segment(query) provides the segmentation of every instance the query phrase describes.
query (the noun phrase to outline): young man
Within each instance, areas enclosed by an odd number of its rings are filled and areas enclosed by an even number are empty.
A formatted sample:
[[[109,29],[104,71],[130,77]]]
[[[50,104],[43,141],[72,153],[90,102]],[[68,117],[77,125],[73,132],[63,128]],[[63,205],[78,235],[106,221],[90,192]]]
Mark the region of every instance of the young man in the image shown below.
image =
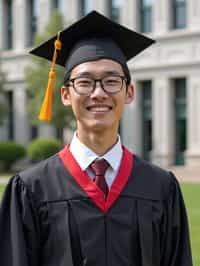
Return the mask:
[[[63,47],[56,43],[56,49],[61,48],[60,52],[55,51],[53,55],[58,55],[57,63],[65,66],[64,86],[60,89],[63,105],[72,107],[77,123],[77,128],[71,143],[57,154],[32,168],[25,171],[13,177],[8,185],[3,198],[0,215],[0,260],[2,266],[76,266],[80,265],[93,266],[192,266],[187,219],[184,204],[178,182],[172,174],[146,162],[130,152],[126,147],[122,146],[118,131],[119,123],[125,104],[132,103],[134,96],[134,91],[126,61],[154,42],[152,40],[112,22],[96,12],[93,12],[58,35]],[[31,52],[50,60],[52,52],[52,45],[56,37]],[[52,87],[50,82],[48,88]]]

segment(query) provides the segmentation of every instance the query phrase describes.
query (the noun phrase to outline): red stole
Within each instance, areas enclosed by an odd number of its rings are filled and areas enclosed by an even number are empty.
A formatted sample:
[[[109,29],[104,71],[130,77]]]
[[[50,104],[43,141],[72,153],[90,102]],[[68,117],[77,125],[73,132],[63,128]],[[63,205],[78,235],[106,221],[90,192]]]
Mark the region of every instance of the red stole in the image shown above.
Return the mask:
[[[109,191],[108,195],[106,199],[104,194],[87,174],[86,171],[82,170],[70,151],[68,144],[64,149],[59,152],[59,156],[63,162],[65,166],[71,175],[76,181],[79,185],[91,199],[103,212],[107,212],[108,210],[113,204],[117,199],[125,186],[131,173],[133,166],[133,157],[132,153],[123,146],[123,155],[120,167],[117,175]]]

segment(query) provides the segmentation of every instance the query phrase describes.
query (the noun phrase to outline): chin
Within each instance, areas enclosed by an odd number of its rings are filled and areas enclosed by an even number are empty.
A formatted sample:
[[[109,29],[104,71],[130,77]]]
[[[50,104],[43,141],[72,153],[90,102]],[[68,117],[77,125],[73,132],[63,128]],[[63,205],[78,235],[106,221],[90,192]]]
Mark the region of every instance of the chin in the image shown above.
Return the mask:
[[[94,130],[95,131],[104,131],[113,129],[114,126],[113,126],[111,122],[107,121],[108,122],[99,121],[97,121],[90,124],[90,129]]]

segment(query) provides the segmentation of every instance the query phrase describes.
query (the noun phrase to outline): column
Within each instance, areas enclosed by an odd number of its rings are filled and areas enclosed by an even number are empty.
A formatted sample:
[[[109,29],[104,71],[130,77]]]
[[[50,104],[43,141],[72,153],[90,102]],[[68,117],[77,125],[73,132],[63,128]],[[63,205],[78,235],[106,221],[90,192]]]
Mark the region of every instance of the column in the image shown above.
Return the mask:
[[[3,8],[3,0],[0,0],[0,50],[3,49],[4,45],[4,41],[3,43],[4,37],[4,32],[5,22]]]
[[[75,21],[79,18],[79,0],[66,0],[68,1],[64,1],[64,5],[65,5],[63,13],[63,17],[64,21],[68,24],[67,25],[70,23],[73,23]]]
[[[132,103],[126,106],[121,124],[122,128],[121,134],[122,136],[122,142],[134,153],[141,155],[142,149],[142,138],[141,140],[142,135],[141,128],[142,128],[141,121],[142,114],[141,113],[141,104],[140,106],[141,100],[141,93],[140,88],[138,83],[135,87],[135,97]]]
[[[38,31],[41,32],[42,32],[48,23],[51,17],[52,7],[51,9],[52,5],[51,7],[51,1],[49,0],[38,0],[39,2],[39,8],[38,25],[37,23],[38,27]]]
[[[0,141],[4,141],[7,140],[8,136],[7,124],[7,120],[5,117],[5,122],[4,120],[2,124],[0,124]],[[0,104],[2,103],[6,103],[6,99],[7,100],[5,96],[6,95],[0,95]]]
[[[14,0],[13,3],[13,45],[15,50],[20,50],[25,48],[27,43],[27,28],[30,28],[28,27],[27,18],[27,11],[26,7],[27,5],[27,1],[23,0]]]
[[[187,18],[187,24],[188,28],[199,31],[200,19],[200,1],[198,0],[189,0],[188,2],[187,0],[186,6],[187,10],[186,14]]]
[[[171,1],[167,0],[161,0],[157,1],[154,1],[153,10],[153,30],[157,36],[157,34],[159,34],[166,33],[170,28],[171,21],[172,17],[171,12]]]
[[[153,162],[163,167],[169,166],[169,165],[173,164],[174,144],[174,125],[173,102],[173,92],[171,87],[170,89],[170,84],[169,80],[165,77],[158,77],[153,82],[152,101],[153,123],[153,143],[152,158],[152,162]]]
[[[18,87],[13,90],[13,99],[14,119],[14,138],[16,142],[23,144],[27,144],[29,140],[29,135],[28,120],[28,116],[26,108],[27,104],[26,100],[26,93],[24,88],[22,87]]]
[[[55,131],[52,125],[45,123],[44,123],[40,125],[39,128],[39,137],[46,138],[51,138],[55,137]]]
[[[95,10],[96,10],[102,14],[108,17],[110,16],[110,5],[108,0],[96,0],[95,3]]]
[[[121,16],[121,18],[122,24],[123,24],[132,29],[136,31],[139,29],[139,19],[140,15],[139,8],[139,0],[126,0],[128,1],[123,1]]]
[[[7,125],[5,122],[4,124],[0,126],[0,141],[6,141],[8,137],[8,134],[6,126]]]
[[[187,124],[188,137],[187,142],[187,149],[185,153],[186,165],[191,166],[199,166],[200,164],[200,118],[199,114],[200,98],[200,78],[198,73],[194,73],[188,78],[187,83],[187,117],[188,115]]]

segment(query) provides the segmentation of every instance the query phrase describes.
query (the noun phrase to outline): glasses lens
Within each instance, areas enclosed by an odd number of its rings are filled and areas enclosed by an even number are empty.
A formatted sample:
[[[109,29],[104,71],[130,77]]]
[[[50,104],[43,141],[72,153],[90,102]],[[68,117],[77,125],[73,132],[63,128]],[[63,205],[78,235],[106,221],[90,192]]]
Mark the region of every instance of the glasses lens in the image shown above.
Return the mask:
[[[94,82],[95,81],[89,78],[81,77],[79,78],[74,79],[74,85],[75,89],[77,92],[78,93],[83,94],[87,94],[92,92],[93,90]]]
[[[114,93],[120,91],[122,87],[123,83],[123,81],[122,77],[118,76],[109,76],[104,78],[103,77],[102,82],[103,86],[105,91],[109,93]]]

